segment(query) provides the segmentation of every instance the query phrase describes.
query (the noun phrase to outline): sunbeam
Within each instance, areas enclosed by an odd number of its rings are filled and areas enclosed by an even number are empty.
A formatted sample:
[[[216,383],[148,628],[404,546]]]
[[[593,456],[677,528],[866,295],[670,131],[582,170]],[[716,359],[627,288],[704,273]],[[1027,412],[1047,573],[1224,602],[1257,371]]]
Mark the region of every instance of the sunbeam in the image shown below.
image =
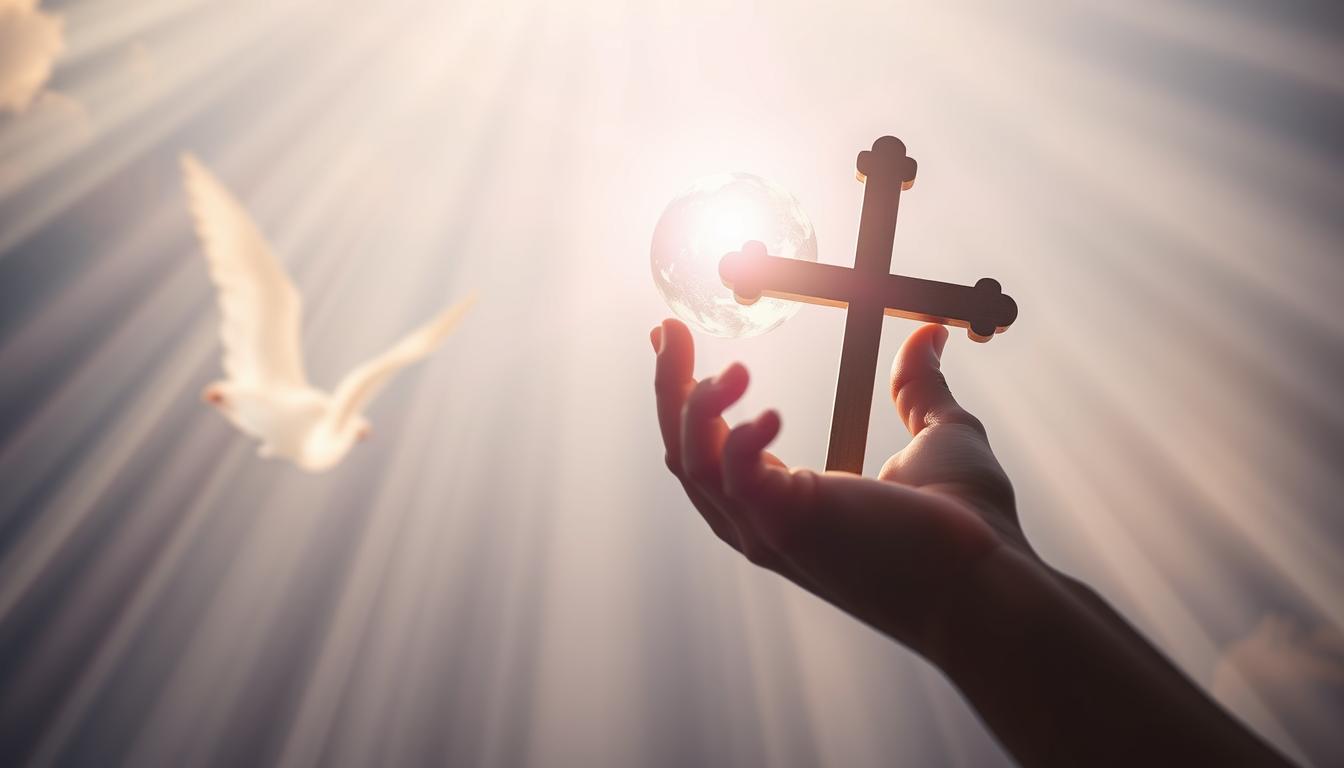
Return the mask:
[[[6,764],[1007,765],[1011,760],[953,688],[915,655],[730,552],[706,530],[662,464],[646,330],[668,312],[649,277],[649,245],[660,211],[694,179],[725,172],[755,173],[787,187],[814,223],[821,262],[852,265],[861,192],[853,156],[881,134],[900,135],[919,164],[919,182],[902,198],[892,271],[963,284],[994,275],[1023,309],[1012,330],[981,346],[954,332],[943,367],[1014,480],[1023,528],[1048,562],[1096,588],[1196,681],[1287,754],[1310,765],[1344,762],[1328,724],[1344,718],[1341,677],[1344,411],[1344,259],[1344,15],[1320,3],[974,3],[492,3],[143,0],[0,1],[0,413],[0,761]],[[256,446],[198,400],[203,386],[222,377],[219,310],[179,177],[178,157],[198,155],[251,214],[305,299],[302,337],[310,378],[322,387],[470,291],[480,299],[442,349],[392,383],[368,413],[374,432],[330,473],[312,476],[254,455]],[[755,379],[731,418],[778,407],[785,428],[773,449],[792,465],[822,466],[845,313],[807,305],[776,330],[755,339],[699,339],[699,374],[747,360]],[[880,391],[909,321],[886,320],[866,472],[909,440]],[[33,49],[11,55],[7,28],[20,13]]]

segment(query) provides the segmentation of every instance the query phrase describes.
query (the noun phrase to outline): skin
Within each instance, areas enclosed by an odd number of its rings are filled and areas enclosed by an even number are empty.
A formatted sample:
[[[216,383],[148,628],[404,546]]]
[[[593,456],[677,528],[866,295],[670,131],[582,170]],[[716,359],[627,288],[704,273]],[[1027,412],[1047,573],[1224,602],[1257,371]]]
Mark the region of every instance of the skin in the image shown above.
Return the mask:
[[[885,463],[877,478],[790,468],[764,449],[781,431],[780,416],[772,410],[730,429],[720,414],[744,395],[749,376],[737,362],[713,378],[695,380],[693,339],[685,325],[669,318],[650,332],[657,359],[654,385],[667,466],[714,533],[753,563],[774,571],[919,653],[944,672],[1013,756],[1027,765],[1166,765],[1170,764],[1285,765],[1281,757],[1216,705],[1090,589],[1047,566],[1032,549],[1019,525],[1012,485],[991,450],[984,425],[956,402],[939,368],[949,332],[941,325],[920,326],[903,344],[892,367],[891,399],[913,439]]]

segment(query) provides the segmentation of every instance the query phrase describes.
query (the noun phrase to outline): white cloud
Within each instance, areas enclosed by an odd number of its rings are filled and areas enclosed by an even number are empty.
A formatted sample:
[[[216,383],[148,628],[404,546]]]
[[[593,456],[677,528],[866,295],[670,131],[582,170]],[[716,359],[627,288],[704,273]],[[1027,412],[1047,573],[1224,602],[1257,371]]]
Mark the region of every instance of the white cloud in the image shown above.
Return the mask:
[[[19,112],[26,110],[43,89],[51,73],[54,60],[64,47],[63,24],[59,17],[43,12],[37,8],[37,0],[0,0],[0,110]]]
[[[1252,631],[1228,647],[1214,672],[1212,691],[1219,700],[1276,741],[1287,747],[1296,746],[1306,758],[1318,765],[1344,765],[1344,740],[1339,739],[1339,727],[1344,721],[1344,636],[1336,628],[1323,624],[1311,626],[1284,616],[1268,615]]]

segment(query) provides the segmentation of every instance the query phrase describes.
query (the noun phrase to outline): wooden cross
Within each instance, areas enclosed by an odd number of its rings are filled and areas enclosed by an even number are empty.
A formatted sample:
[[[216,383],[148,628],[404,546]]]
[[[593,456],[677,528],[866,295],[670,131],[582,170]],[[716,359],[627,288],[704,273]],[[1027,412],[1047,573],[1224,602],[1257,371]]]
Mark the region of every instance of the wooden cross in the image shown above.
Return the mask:
[[[904,144],[893,136],[877,138],[871,150],[858,153],[857,177],[865,186],[854,268],[850,268],[767,255],[764,245],[755,241],[745,244],[742,251],[725,255],[720,264],[720,276],[741,304],[752,304],[763,295],[824,305],[848,308],[826,468],[861,474],[867,434],[883,317],[889,315],[968,328],[970,338],[982,342],[1005,330],[1017,316],[1016,304],[992,278],[982,278],[971,287],[890,274],[890,268],[900,192],[911,188],[916,174],[916,161],[907,156]]]

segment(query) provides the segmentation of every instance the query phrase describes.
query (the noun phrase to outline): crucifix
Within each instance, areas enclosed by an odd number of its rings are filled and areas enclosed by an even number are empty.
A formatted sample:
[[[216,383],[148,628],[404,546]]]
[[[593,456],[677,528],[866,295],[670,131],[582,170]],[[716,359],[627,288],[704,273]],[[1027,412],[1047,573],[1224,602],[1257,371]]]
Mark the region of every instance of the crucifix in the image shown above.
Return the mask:
[[[858,153],[856,178],[865,185],[854,268],[769,256],[763,243],[747,242],[740,251],[724,255],[719,266],[720,277],[741,304],[755,303],[762,295],[848,309],[837,385],[826,468],[861,475],[884,315],[965,327],[971,339],[982,342],[1005,330],[1017,318],[1016,302],[1002,292],[998,281],[984,277],[970,287],[892,274],[890,268],[900,193],[913,187],[917,162],[906,155],[905,145],[896,137],[884,136],[874,142],[872,149]]]

